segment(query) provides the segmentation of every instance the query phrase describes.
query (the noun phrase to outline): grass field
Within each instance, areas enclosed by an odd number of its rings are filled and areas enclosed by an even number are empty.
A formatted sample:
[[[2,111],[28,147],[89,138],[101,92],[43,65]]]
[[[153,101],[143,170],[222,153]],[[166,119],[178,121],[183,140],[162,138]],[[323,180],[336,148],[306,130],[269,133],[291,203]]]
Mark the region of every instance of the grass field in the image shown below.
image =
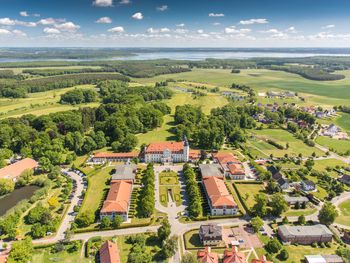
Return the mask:
[[[236,186],[239,193],[241,197],[249,208],[252,208],[255,203],[254,198],[254,196],[260,193],[264,193],[264,186],[261,184],[253,184],[241,183],[243,184],[236,183]]]
[[[52,253],[47,249],[41,249],[35,251],[31,262],[42,263],[62,262],[67,263],[73,263],[80,262],[85,263],[90,262],[90,260],[86,258],[80,256],[80,250],[79,252],[69,253],[67,251],[63,251],[58,253]]]
[[[308,80],[295,74],[279,71],[273,71],[261,69],[257,69],[241,70],[241,74],[234,74],[230,73],[230,70],[216,69],[195,69],[191,72],[186,72],[178,74],[174,74],[164,75],[146,79],[133,79],[138,82],[151,84],[157,81],[163,81],[169,78],[210,84],[225,87],[229,87],[232,83],[236,83],[248,85],[259,91],[276,90],[288,90],[303,93],[307,103],[316,103],[330,106],[337,105],[346,105],[350,99],[350,93],[347,91],[350,84],[350,71],[345,71],[339,72],[346,76],[346,79],[335,81],[318,81]]]
[[[350,140],[340,140],[334,139],[324,136],[320,136],[316,138],[316,142],[321,145],[326,147],[340,154],[344,154],[348,151],[350,150]]]
[[[315,208],[308,208],[304,209],[290,209],[286,212],[282,214],[283,218],[284,216],[291,217],[295,217],[303,215],[306,216],[310,215],[316,212],[318,210]]]
[[[344,202],[339,205],[339,210],[340,214],[338,218],[336,220],[337,223],[345,225],[350,226],[350,199]]]
[[[308,146],[300,140],[296,138],[289,132],[281,129],[265,129],[261,130],[251,130],[250,133],[256,137],[250,141],[251,144],[260,150],[267,155],[273,154],[273,156],[277,157],[281,157],[287,154],[290,156],[298,156],[299,152],[304,156],[311,156],[314,151],[317,156],[322,156],[323,152],[314,147]],[[290,148],[281,150],[269,144],[264,140],[270,139],[276,142],[285,147],[288,142]]]
[[[342,113],[341,112],[340,117],[338,117],[335,121],[336,125],[340,126],[345,131],[350,134],[350,114],[346,113]]]
[[[87,211],[92,211],[94,214],[99,209],[106,190],[108,189],[108,187],[107,183],[110,178],[110,174],[111,170],[115,167],[107,167],[105,168],[99,169],[91,172],[88,176],[89,186],[86,193],[82,206],[79,212],[80,213]]]
[[[346,163],[336,159],[327,159],[323,160],[318,160],[314,161],[314,164],[313,169],[314,169],[321,172],[326,172],[330,175],[334,177],[338,177],[338,173],[335,171],[328,172],[326,169],[328,167],[333,169],[337,166],[341,167],[346,166]]]
[[[64,111],[73,109],[77,109],[80,107],[84,107],[88,106],[93,107],[97,107],[100,103],[92,103],[77,105],[65,105],[59,104],[60,96],[61,95],[70,90],[77,88],[90,89],[94,88],[94,85],[81,85],[70,88],[63,89],[46,91],[45,92],[33,93],[28,94],[28,98],[10,99],[0,99],[0,118],[15,117],[20,117],[21,115],[28,114],[40,115],[47,114],[60,111]]]
[[[164,171],[159,174],[159,185],[160,183],[159,189],[160,201],[162,205],[166,207],[168,204],[169,200],[169,196],[168,191],[170,191],[171,198],[175,201],[177,206],[181,205],[182,201],[181,194],[181,189],[179,183],[178,177],[176,173],[172,171],[168,172]]]

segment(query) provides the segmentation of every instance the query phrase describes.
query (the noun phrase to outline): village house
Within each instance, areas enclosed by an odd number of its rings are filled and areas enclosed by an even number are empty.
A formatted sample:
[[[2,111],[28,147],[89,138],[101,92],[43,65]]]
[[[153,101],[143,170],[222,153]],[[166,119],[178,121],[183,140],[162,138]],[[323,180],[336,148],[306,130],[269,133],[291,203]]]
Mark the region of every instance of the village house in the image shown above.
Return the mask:
[[[218,258],[218,254],[213,252],[211,252],[211,248],[206,246],[204,250],[199,250],[197,253],[197,259],[199,263],[217,263],[219,262]]]
[[[26,158],[21,160],[4,167],[0,169],[0,178],[3,179],[10,179],[14,181],[16,181],[21,174],[25,171],[28,170],[32,170],[38,167],[38,163],[34,160],[30,158]]]
[[[338,180],[342,183],[346,184],[346,185],[350,186],[350,175],[346,174],[343,174]]]
[[[137,152],[116,153],[101,152],[99,152],[90,157],[92,163],[97,164],[102,164],[106,162],[129,162],[133,159],[139,158],[139,153]]]
[[[271,170],[272,175],[272,179],[277,183],[281,190],[285,190],[289,189],[289,183],[288,179],[284,178],[282,174],[274,167],[271,166],[269,169],[270,172]]]
[[[203,179],[203,183],[206,194],[208,201],[210,207],[211,215],[215,216],[216,215],[233,215],[238,212],[238,208],[231,194],[229,193],[223,180],[216,177],[208,177]]]
[[[203,179],[204,178],[214,176],[220,178],[220,179],[224,179],[224,174],[222,169],[220,165],[218,164],[199,164],[199,168]]]
[[[189,144],[186,138],[181,142],[158,142],[152,143],[147,146],[144,151],[144,158],[146,163],[168,163],[189,162],[189,155],[190,151]]]
[[[124,222],[128,220],[128,214],[130,206],[130,201],[132,192],[133,184],[133,180],[111,180],[111,186],[106,199],[103,204],[102,208],[100,212],[100,219],[102,220],[103,217],[108,217],[112,220],[117,216],[121,216]]]
[[[246,263],[246,258],[244,253],[238,251],[237,246],[232,246],[232,248],[230,249],[225,249],[224,254],[223,263]]]
[[[217,154],[213,154],[213,158],[216,163],[219,163],[222,168],[224,172],[224,175],[232,179],[237,180],[244,180],[245,178],[245,171],[242,164],[240,160],[239,160],[231,153],[215,153]]]
[[[332,255],[305,255],[305,262],[308,263],[344,263],[344,260],[339,256],[334,254]]]
[[[301,182],[302,189],[305,191],[313,191],[317,188],[316,187],[315,183],[309,180],[305,180]]]
[[[291,205],[295,205],[295,204],[299,203],[300,205],[305,204],[309,202],[309,199],[307,197],[303,196],[285,196],[285,199],[289,206]]]
[[[99,251],[99,262],[102,263],[120,263],[120,257],[118,248],[117,244],[114,243],[110,241],[105,241],[101,247]]]
[[[222,227],[217,225],[218,224],[209,223],[211,224],[202,225],[200,226],[199,231],[199,235],[201,243],[205,246],[219,245],[218,244],[223,241],[222,232]]]
[[[313,243],[330,242],[332,241],[333,234],[326,226],[321,224],[316,225],[300,226],[293,226],[285,225],[279,226],[278,230],[278,234],[282,241],[286,243],[297,244],[309,245]]]

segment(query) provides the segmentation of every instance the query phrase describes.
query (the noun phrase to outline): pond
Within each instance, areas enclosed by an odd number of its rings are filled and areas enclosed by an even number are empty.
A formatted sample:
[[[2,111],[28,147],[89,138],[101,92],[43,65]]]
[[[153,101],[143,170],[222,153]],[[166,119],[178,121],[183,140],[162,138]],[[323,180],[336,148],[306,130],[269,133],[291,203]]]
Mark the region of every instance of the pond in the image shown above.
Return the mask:
[[[11,193],[1,198],[0,199],[0,216],[3,216],[6,212],[17,204],[21,201],[25,199],[29,199],[34,193],[34,192],[40,188],[40,187],[32,185],[28,185],[18,189],[16,189]]]

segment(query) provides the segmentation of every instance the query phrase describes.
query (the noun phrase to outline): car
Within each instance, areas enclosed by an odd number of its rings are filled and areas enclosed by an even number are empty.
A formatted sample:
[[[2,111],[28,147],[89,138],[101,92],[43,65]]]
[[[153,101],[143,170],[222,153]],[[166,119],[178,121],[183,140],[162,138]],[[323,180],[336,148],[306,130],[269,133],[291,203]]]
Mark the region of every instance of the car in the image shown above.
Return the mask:
[[[243,239],[239,239],[238,242],[240,243],[244,243],[244,240]]]

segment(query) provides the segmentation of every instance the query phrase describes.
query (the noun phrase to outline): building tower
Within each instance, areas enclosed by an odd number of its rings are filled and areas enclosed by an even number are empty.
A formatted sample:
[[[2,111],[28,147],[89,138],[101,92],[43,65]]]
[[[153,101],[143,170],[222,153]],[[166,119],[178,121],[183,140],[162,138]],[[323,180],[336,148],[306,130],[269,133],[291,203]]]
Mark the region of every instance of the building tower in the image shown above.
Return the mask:
[[[185,134],[183,138],[184,148],[184,161],[187,162],[189,161],[189,154],[190,150],[189,143]]]

